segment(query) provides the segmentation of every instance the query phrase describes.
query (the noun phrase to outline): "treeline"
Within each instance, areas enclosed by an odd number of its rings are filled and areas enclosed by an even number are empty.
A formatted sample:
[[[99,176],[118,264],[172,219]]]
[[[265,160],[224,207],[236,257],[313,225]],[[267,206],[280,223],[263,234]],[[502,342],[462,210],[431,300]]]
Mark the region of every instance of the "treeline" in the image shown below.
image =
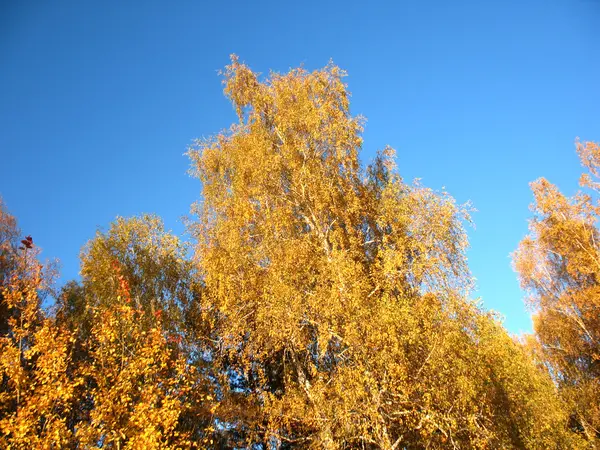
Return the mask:
[[[165,230],[160,219],[151,215],[115,221],[106,232],[98,232],[81,253],[81,282],[70,282],[53,294],[51,269],[40,264],[35,240],[22,235],[5,206],[0,207],[0,448],[130,448],[372,449],[483,448],[548,449],[595,448],[600,438],[600,237],[595,223],[600,210],[593,195],[599,186],[600,148],[591,142],[577,146],[588,175],[581,182],[590,193],[567,198],[545,179],[533,184],[535,201],[531,232],[515,252],[515,265],[535,311],[535,334],[519,342],[510,337],[497,319],[469,297],[472,282],[466,261],[468,210],[446,194],[403,182],[393,164],[393,149],[385,148],[366,169],[359,164],[362,121],[351,115],[343,71],[331,64],[314,73],[299,69],[262,79],[234,57],[224,72],[225,92],[237,111],[239,123],[210,139],[197,142],[189,151],[193,172],[202,182],[203,197],[193,208],[196,219],[189,227],[194,243],[183,242]],[[54,297],[51,308],[41,308],[48,294]]]

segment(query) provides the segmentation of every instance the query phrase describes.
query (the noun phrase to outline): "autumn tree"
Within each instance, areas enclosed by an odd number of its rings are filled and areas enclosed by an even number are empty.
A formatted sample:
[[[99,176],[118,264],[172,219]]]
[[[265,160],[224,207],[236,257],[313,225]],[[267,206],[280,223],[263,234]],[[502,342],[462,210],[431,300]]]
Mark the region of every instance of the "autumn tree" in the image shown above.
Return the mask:
[[[120,305],[119,294],[120,285],[114,274],[117,267],[120,276],[127,281],[134,308],[142,312],[138,318],[143,328],[148,329],[160,321],[161,327],[193,346],[200,344],[194,336],[201,333],[202,321],[198,319],[201,302],[201,286],[188,257],[187,244],[165,230],[162,220],[156,216],[147,214],[137,217],[116,219],[105,232],[98,231],[95,237],[86,244],[81,253],[81,282],[72,281],[64,285],[58,299],[57,319],[70,329],[76,331],[81,342],[88,340],[94,322],[93,311],[99,308],[109,309]]]
[[[583,165],[589,171],[580,178],[581,186],[588,189],[587,193],[581,192],[570,198],[562,194],[555,185],[543,178],[532,183],[534,198],[533,217],[530,223],[530,233],[520,244],[515,256],[515,267],[519,274],[522,286],[529,292],[528,300],[535,312],[534,321],[535,338],[534,345],[538,349],[540,356],[547,364],[565,399],[571,406],[574,427],[582,432],[588,440],[597,442],[600,437],[600,261],[599,232],[597,222],[600,209],[598,194],[600,170],[600,147],[591,141],[584,144],[577,142],[577,150]]]
[[[77,441],[86,448],[97,446],[101,443],[102,448],[162,449],[189,448],[193,445],[191,439],[210,431],[202,420],[201,410],[208,411],[205,388],[194,374],[194,367],[189,365],[185,353],[181,350],[179,336],[165,332],[160,316],[152,328],[146,329],[143,318],[144,311],[135,305],[128,282],[116,263],[112,275],[117,288],[115,301],[108,304],[92,307],[93,324],[88,342],[84,343],[90,359],[81,363],[79,370],[87,385],[82,412],[89,408],[76,430]],[[192,426],[181,421],[184,415],[194,413],[196,421]],[[209,411],[204,417],[210,417]]]
[[[393,150],[386,148],[365,171],[359,161],[363,119],[351,116],[343,71],[332,64],[313,72],[298,69],[263,80],[235,57],[224,72],[225,92],[234,105],[240,123],[190,149],[193,173],[202,181],[203,197],[195,208],[199,221],[191,228],[197,240],[196,261],[204,287],[204,317],[209,320],[219,342],[211,358],[219,369],[219,416],[225,447],[252,445],[262,448],[568,448],[577,444],[566,428],[567,418],[550,379],[506,333],[496,320],[468,299],[471,282],[465,254],[467,239],[462,226],[468,212],[448,195],[403,182],[393,166]]]
[[[37,258],[38,252],[31,238],[25,238],[21,247],[13,250],[11,266],[3,282],[1,296],[3,310],[9,312],[4,335],[0,337],[0,374],[2,381],[0,388],[0,447],[5,448],[34,448],[67,447],[73,444],[73,419],[77,412],[78,397],[80,393],[80,378],[74,374],[74,366],[72,357],[73,335],[65,329],[56,326],[53,320],[45,315],[41,309],[42,295],[48,287],[48,278]],[[16,228],[14,220],[10,227]]]
[[[89,401],[81,407],[86,418],[78,436],[89,445],[99,439],[115,447],[154,448],[198,444],[212,440],[212,412],[216,406],[209,379],[210,367],[205,358],[207,347],[200,318],[201,286],[187,256],[187,245],[165,229],[161,219],[150,214],[129,218],[119,218],[104,232],[99,231],[81,252],[81,283],[70,283],[63,290],[56,316],[71,329],[75,328],[80,342],[78,357],[87,382]]]
[[[21,248],[14,249],[14,263],[3,279],[2,302],[8,314],[6,333],[0,337],[0,448],[78,448],[153,449],[205,447],[214,442],[214,411],[218,406],[209,382],[195,359],[181,325],[173,326],[177,315],[168,313],[168,301],[178,290],[165,280],[172,276],[177,287],[183,274],[173,269],[177,241],[165,233],[157,219],[143,217],[119,222],[112,229],[139,232],[129,244],[138,261],[122,263],[118,249],[99,245],[106,236],[100,235],[89,246],[92,250],[84,261],[85,275],[83,285],[69,283],[50,314],[42,309],[42,296],[49,280],[37,258],[38,252],[31,238],[24,238]],[[162,276],[152,277],[152,262],[165,266]],[[143,245],[148,245],[155,256],[143,251]],[[146,277],[135,277],[145,270],[149,271]],[[140,234],[148,240],[141,244]]]
[[[187,244],[166,230],[161,219],[154,215],[145,214],[138,217],[118,218],[109,226],[107,231],[98,231],[95,237],[86,244],[81,253],[81,282],[70,282],[65,285],[58,300],[57,319],[71,330],[76,330],[79,343],[88,342],[92,337],[92,328],[97,325],[99,311],[110,312],[122,306],[121,282],[126,281],[129,295],[141,331],[158,327],[169,335],[170,340],[176,339],[181,343],[180,348],[201,370],[208,370],[201,356],[207,343],[197,337],[203,334],[200,316],[201,287],[187,255]],[[76,356],[82,360],[89,358],[84,347],[76,348]]]

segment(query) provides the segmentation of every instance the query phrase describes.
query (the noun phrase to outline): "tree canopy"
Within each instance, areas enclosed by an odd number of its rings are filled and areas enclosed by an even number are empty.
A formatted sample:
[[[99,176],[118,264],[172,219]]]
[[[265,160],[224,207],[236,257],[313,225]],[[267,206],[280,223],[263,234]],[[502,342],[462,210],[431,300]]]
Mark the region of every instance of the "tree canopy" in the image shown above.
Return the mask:
[[[160,218],[152,215],[117,219],[106,232],[98,232],[81,252],[81,281],[65,284],[51,311],[43,310],[41,299],[51,282],[37,258],[37,248],[30,236],[18,245],[20,235],[13,217],[0,207],[1,332],[0,341],[0,446],[11,448],[120,448],[385,449],[468,448],[562,449],[593,447],[598,431],[598,313],[595,299],[597,259],[595,218],[598,212],[588,195],[569,201],[544,180],[534,186],[537,201],[531,236],[521,244],[515,263],[539,313],[534,336],[524,344],[508,335],[498,318],[471,296],[473,283],[466,258],[469,205],[459,205],[448,193],[405,182],[395,166],[393,148],[383,148],[366,168],[360,161],[363,118],[352,116],[344,72],[332,63],[313,72],[302,69],[261,77],[234,56],[223,72],[225,91],[239,118],[229,129],[190,147],[191,171],[203,185],[189,228],[193,241],[184,242],[166,230]],[[597,176],[598,147],[591,144],[579,147],[584,163]],[[590,178],[583,179],[588,187],[597,187]]]

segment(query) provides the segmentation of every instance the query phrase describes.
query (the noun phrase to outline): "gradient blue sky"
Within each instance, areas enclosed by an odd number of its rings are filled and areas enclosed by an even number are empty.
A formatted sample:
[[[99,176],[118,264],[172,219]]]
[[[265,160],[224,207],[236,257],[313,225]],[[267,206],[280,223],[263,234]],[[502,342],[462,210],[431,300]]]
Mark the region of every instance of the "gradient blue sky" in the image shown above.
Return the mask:
[[[478,211],[473,216],[477,228],[470,230],[470,264],[485,306],[503,313],[510,332],[530,331],[531,322],[508,257],[526,232],[531,196],[527,183],[544,175],[571,195],[575,190],[580,169],[573,146],[575,137],[600,141],[600,4],[599,0],[443,1],[337,2],[234,1],[226,2],[80,1],[0,2],[0,193],[22,227],[44,250],[44,257],[61,259],[63,279],[77,277],[79,248],[100,228],[106,228],[115,217],[154,212],[163,217],[168,228],[182,234],[181,218],[200,195],[200,182],[187,176],[188,160],[183,154],[194,138],[212,135],[235,120],[217,74],[233,52],[259,72],[284,71],[302,64],[310,70],[324,66],[330,59],[348,71],[353,113],[367,116],[363,161],[367,162],[378,148],[388,144],[397,149],[399,170],[407,180],[417,177],[436,190],[444,187],[461,202],[471,200]]]

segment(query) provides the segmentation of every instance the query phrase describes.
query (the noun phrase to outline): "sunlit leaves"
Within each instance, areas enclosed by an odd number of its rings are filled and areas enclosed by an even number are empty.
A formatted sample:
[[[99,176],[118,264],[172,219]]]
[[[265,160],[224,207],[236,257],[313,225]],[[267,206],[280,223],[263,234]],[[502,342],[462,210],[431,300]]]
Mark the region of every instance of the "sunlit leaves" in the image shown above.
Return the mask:
[[[85,263],[93,282],[80,288],[72,283],[65,289],[52,316],[42,310],[40,294],[47,288],[43,267],[37,260],[37,251],[33,244],[16,250],[1,287],[2,303],[7,313],[7,332],[0,337],[0,447],[5,448],[188,448],[202,446],[199,441],[209,442],[213,432],[211,417],[219,404],[210,395],[210,385],[198,371],[182,338],[181,324],[166,326],[162,314],[153,314],[150,308],[142,308],[155,301],[156,312],[163,312],[166,298],[174,302],[180,298],[178,289],[167,291],[184,277],[187,281],[192,273],[172,270],[182,260],[176,258],[177,240],[160,231],[157,221],[148,234],[129,235],[129,247],[141,253],[126,266],[119,261],[128,245],[111,247],[103,237],[92,243]],[[132,231],[138,223],[148,224],[149,218],[116,223],[112,237],[120,231]],[[152,250],[157,260],[145,250],[153,244],[150,238],[152,234],[161,238]],[[163,263],[166,271],[159,279],[153,279],[152,275]],[[171,284],[167,281],[174,273],[180,276]],[[124,266],[133,270],[125,275]],[[140,226],[141,231],[148,231],[148,227]]]
[[[530,302],[535,312],[534,325],[538,342],[530,341],[540,356],[548,365],[565,399],[571,406],[573,426],[591,441],[597,440],[600,435],[600,289],[598,282],[600,275],[600,251],[598,245],[599,234],[597,226],[599,204],[594,199],[595,193],[579,193],[571,199],[565,196],[552,184],[543,178],[531,184],[535,201],[532,207],[534,216],[530,223],[530,234],[520,244],[515,256],[515,267],[519,273],[522,285],[528,290]],[[600,151],[597,144],[590,142],[583,144],[577,142],[577,150],[583,165],[589,172],[581,176],[581,185],[597,191],[600,160]]]
[[[262,80],[235,56],[224,73],[225,93],[233,103],[240,121],[228,131],[196,144],[190,151],[193,172],[202,182],[203,198],[196,208],[199,219],[192,229],[197,240],[196,261],[204,281],[206,307],[215,313],[212,320],[221,344],[213,362],[230,375],[221,380],[224,400],[234,410],[243,393],[245,410],[252,403],[255,414],[234,413],[223,418],[245,444],[271,442],[304,448],[442,448],[453,445],[462,448],[542,448],[566,438],[566,419],[548,376],[538,369],[495,321],[468,300],[471,283],[465,256],[467,242],[462,223],[468,219],[468,207],[457,205],[449,195],[402,182],[393,165],[393,150],[386,148],[366,171],[360,165],[362,119],[351,116],[343,71],[332,64],[313,72],[297,69]]]
[[[189,228],[196,241],[193,259],[186,244],[165,230],[160,218],[150,215],[117,220],[87,244],[81,254],[81,281],[65,284],[50,314],[40,306],[47,282],[32,238],[20,236],[13,218],[0,208],[1,329],[0,346],[0,446],[8,448],[178,448],[332,449],[519,448],[584,448],[579,435],[567,429],[581,427],[590,440],[597,427],[598,297],[597,207],[586,194],[569,200],[544,179],[535,184],[536,212],[531,235],[521,244],[516,264],[539,312],[536,324],[539,340],[529,339],[525,346],[509,337],[495,316],[470,298],[472,285],[466,258],[469,206],[457,204],[451,196],[402,179],[394,166],[394,151],[387,146],[366,169],[360,164],[363,118],[352,116],[343,71],[333,64],[312,72],[302,69],[261,77],[235,57],[223,73],[226,96],[232,101],[239,120],[229,130],[195,144],[189,151],[193,173],[202,181],[202,200],[193,207],[198,219]],[[589,144],[578,146],[584,164],[597,176],[598,146]],[[551,376],[564,393],[561,401]],[[596,188],[589,177],[581,183]]]

